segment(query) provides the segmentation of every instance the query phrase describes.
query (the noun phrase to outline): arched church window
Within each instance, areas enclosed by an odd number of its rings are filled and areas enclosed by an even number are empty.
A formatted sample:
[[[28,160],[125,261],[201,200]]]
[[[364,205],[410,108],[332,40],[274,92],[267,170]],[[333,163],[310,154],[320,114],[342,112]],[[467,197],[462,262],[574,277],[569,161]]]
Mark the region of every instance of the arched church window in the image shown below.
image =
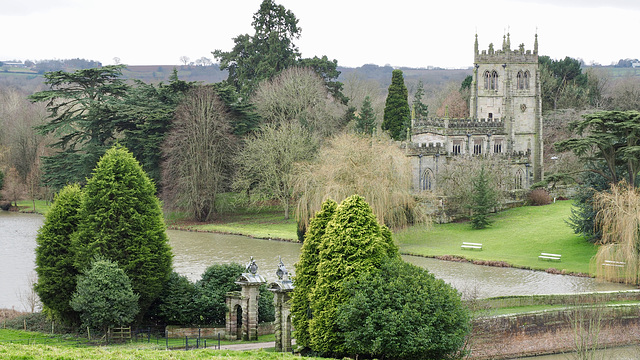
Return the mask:
[[[527,70],[524,74],[524,87],[525,89],[529,89],[530,85],[529,82],[530,84],[529,78],[530,80],[530,72],[528,71]]]
[[[523,189],[523,185],[525,176],[524,172],[522,169],[518,169],[516,173],[515,178],[514,188],[517,190]]]
[[[517,74],[517,89],[520,90],[524,89],[525,87],[525,73],[524,73],[521,71],[520,70]]]
[[[489,80],[491,75],[490,75],[489,71],[485,71],[484,76],[483,74],[484,82],[484,90],[489,89],[489,85],[490,81]]]
[[[496,71],[492,71],[490,77],[490,81],[489,88],[492,90],[497,90],[498,88],[498,75]]]
[[[428,168],[423,172],[421,179],[420,188],[420,189],[424,191],[433,189],[435,184],[434,183],[435,178],[432,170]]]

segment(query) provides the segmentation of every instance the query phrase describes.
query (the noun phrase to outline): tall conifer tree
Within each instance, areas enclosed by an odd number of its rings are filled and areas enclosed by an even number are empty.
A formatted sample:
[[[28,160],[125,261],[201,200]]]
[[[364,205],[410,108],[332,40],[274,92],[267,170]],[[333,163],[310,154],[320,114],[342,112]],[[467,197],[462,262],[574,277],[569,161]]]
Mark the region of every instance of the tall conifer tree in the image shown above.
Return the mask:
[[[411,113],[408,101],[408,91],[404,83],[403,74],[401,70],[393,70],[392,75],[392,81],[389,87],[384,110],[384,116],[382,124],[382,130],[388,131],[390,136],[395,140],[405,140],[407,135],[407,129],[410,125],[410,115]]]
[[[98,163],[92,177],[87,182],[79,214],[81,218],[73,242],[75,253],[75,264],[79,271],[84,271],[96,255],[117,262],[131,280],[134,292],[140,295],[139,305],[142,315],[159,294],[170,275],[172,258],[159,201],[155,194],[155,187],[131,153],[121,146],[115,146],[107,151]]]

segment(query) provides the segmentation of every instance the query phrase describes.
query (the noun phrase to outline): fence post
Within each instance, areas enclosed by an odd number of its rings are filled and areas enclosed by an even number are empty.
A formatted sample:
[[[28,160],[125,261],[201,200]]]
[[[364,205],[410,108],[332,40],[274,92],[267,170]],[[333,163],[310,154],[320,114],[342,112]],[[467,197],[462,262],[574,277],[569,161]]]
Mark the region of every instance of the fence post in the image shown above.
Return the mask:
[[[165,329],[166,346],[167,351],[169,347],[168,346],[168,341],[169,343],[168,336],[168,331],[169,330]]]
[[[218,350],[220,350],[220,333],[218,333]]]
[[[188,338],[189,337],[185,336],[185,351],[189,350],[188,349]]]

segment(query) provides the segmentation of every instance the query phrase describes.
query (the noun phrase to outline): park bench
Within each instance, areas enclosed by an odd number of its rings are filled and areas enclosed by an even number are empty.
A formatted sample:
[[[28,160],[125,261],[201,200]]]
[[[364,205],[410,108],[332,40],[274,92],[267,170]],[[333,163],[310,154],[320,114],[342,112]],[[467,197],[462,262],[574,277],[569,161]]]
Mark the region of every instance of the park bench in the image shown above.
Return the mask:
[[[604,266],[619,267],[623,267],[627,264],[625,262],[613,261],[609,260],[605,260],[603,264],[602,265]]]
[[[478,243],[474,243],[464,242],[463,243],[461,246],[462,249],[475,249],[482,250],[482,244]]]
[[[539,259],[546,260],[550,261],[553,260],[561,261],[561,256],[560,254],[542,253],[541,254],[539,257]]]

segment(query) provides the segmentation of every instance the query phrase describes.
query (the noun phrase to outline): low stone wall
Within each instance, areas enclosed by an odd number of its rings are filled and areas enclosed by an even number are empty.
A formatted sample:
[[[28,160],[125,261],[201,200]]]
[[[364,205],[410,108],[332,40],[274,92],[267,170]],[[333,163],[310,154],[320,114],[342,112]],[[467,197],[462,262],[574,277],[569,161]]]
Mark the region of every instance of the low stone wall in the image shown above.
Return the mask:
[[[166,329],[169,338],[182,338],[186,337],[193,338],[198,337],[199,333],[201,338],[217,338],[219,333],[221,338],[226,338],[226,331],[225,327],[196,327],[184,328],[171,326],[167,326]],[[275,330],[275,325],[272,323],[262,323],[258,325],[258,336],[273,334]]]
[[[613,291],[586,293],[568,294],[536,295],[521,295],[494,297],[485,299],[474,300],[476,309],[493,309],[509,307],[516,307],[538,305],[583,305],[600,304],[613,301],[640,301],[640,290],[626,290],[624,291]]]
[[[471,358],[476,359],[500,359],[572,351],[576,350],[576,344],[586,347],[594,343],[600,346],[611,347],[638,343],[640,336],[640,309],[637,305],[604,307],[597,305],[562,311],[539,312],[512,316],[502,316],[476,319],[473,324],[473,332],[470,340]]]

